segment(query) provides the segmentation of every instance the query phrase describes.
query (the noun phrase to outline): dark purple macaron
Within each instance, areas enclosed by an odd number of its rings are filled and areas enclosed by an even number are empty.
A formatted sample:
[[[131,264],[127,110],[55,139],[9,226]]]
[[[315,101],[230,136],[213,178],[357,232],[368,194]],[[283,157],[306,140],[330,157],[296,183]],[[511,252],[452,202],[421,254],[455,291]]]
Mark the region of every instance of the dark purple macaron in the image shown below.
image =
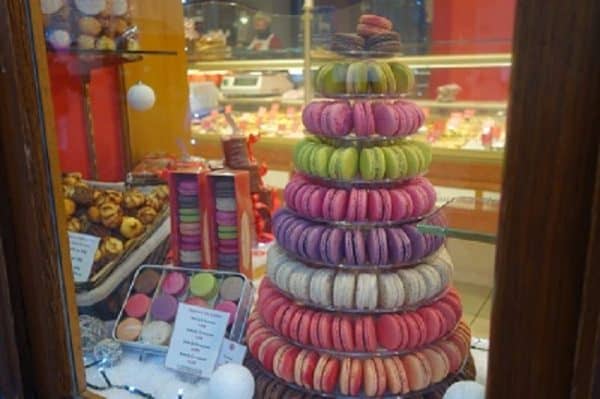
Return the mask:
[[[324,262],[328,262],[327,253],[328,244],[329,237],[332,231],[333,230],[329,228],[325,228],[322,234],[320,239],[319,250],[319,255],[320,255],[318,260],[320,260]]]
[[[426,242],[425,238],[422,233],[419,232],[415,226],[411,225],[403,225],[402,228],[408,236],[410,240],[412,251],[412,255],[409,260],[413,261],[415,260],[419,260],[425,257],[426,253]]]
[[[395,264],[404,262],[405,256],[405,252],[404,252],[407,240],[408,242],[408,238],[404,232],[400,229],[391,229],[387,231],[388,246],[389,254],[389,262]]]
[[[365,42],[364,38],[356,34],[350,33],[337,33],[332,36],[331,50],[338,53],[346,54],[358,51],[364,50]]]
[[[378,265],[387,264],[388,260],[388,247],[386,233],[383,228],[374,228],[369,230],[367,234],[367,250],[369,258],[370,263],[374,265]]]
[[[345,263],[351,265],[357,264],[356,258],[354,250],[354,231],[350,230],[347,230],[344,235],[345,251]]]
[[[327,261],[332,264],[338,264],[343,261],[344,255],[344,233],[341,229],[333,228],[328,238],[327,243]]]
[[[356,265],[362,265],[367,263],[367,253],[366,244],[363,232],[360,230],[355,230],[353,233],[354,249],[354,253],[356,260]]]
[[[310,229],[307,237],[304,249],[307,255],[307,258],[317,260],[321,259],[320,252],[320,247],[323,234],[327,228],[323,226],[315,226]]]

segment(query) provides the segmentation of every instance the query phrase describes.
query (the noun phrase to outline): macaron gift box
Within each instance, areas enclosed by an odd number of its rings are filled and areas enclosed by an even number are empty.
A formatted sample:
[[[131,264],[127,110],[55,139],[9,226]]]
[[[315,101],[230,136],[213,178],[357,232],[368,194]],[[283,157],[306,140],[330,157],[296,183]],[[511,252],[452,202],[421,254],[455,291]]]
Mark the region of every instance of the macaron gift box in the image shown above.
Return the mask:
[[[176,317],[178,306],[182,303],[225,312],[229,314],[229,321],[226,337],[237,342],[241,342],[252,303],[254,290],[248,279],[243,274],[229,272],[165,266],[144,265],[137,270],[113,330],[113,338],[131,348],[160,353],[167,352]]]
[[[240,272],[249,278],[254,278],[252,264],[252,247],[254,240],[254,217],[250,189],[250,176],[247,171],[223,169],[207,173],[207,195],[210,199],[207,205],[207,210],[211,222],[210,229],[211,244],[210,268]]]
[[[210,202],[207,193],[207,185],[206,176],[209,171],[197,171],[173,171],[169,173],[170,204],[171,214],[171,240],[174,263],[181,266],[199,268],[212,268],[210,244],[210,229],[212,213],[207,211],[207,206]]]

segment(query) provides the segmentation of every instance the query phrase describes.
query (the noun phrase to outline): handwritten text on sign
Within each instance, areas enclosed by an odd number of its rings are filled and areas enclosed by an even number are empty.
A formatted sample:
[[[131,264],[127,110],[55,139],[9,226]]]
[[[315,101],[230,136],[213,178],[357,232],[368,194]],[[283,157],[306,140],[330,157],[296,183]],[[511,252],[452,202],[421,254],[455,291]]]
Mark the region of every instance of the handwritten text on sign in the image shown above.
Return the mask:
[[[74,282],[84,282],[88,281],[94,261],[94,257],[100,241],[100,238],[95,236],[71,232],[69,234],[70,253],[74,277]]]

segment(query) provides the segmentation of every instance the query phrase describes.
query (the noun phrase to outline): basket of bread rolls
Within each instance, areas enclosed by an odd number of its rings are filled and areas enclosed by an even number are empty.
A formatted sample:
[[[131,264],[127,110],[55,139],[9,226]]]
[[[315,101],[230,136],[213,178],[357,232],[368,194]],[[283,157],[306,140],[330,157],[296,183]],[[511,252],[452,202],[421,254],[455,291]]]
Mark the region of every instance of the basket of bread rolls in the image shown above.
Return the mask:
[[[92,235],[100,238],[100,244],[95,254],[93,267],[87,282],[75,284],[78,291],[92,289],[100,285],[126,258],[135,256],[136,250],[154,234],[158,227],[167,218],[169,190],[166,185],[151,186],[138,188],[127,188],[122,184],[109,184],[84,181],[79,173],[70,173],[63,176],[64,207],[67,218],[67,231]],[[144,257],[138,260],[143,261],[148,254],[144,253]]]

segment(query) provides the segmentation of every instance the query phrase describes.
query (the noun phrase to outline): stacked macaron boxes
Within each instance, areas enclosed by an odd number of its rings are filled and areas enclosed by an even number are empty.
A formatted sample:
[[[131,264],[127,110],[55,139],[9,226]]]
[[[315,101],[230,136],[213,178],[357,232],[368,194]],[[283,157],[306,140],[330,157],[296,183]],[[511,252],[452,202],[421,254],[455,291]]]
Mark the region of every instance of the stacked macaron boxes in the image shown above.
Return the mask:
[[[171,239],[174,263],[186,267],[199,268],[203,266],[208,269],[212,262],[210,246],[210,227],[212,223],[212,214],[208,211],[210,199],[206,194],[207,176],[208,172],[203,170],[191,170],[187,171],[174,171],[169,174],[169,180],[171,208]]]
[[[230,314],[226,337],[241,343],[253,299],[253,287],[243,274],[223,271],[205,270],[201,271],[190,268],[144,265],[135,274],[126,299],[113,329],[113,337],[128,347],[154,353],[162,353],[167,352],[178,308],[180,303],[222,311]]]
[[[251,252],[253,241],[253,216],[250,189],[249,175],[247,171],[223,169],[215,171],[171,171],[169,178],[171,209],[171,240],[175,265],[194,268],[215,269],[241,272],[249,278],[253,278]]]
[[[297,172],[284,191],[286,206],[272,217],[276,242],[268,252],[267,275],[260,286],[257,304],[248,324],[247,345],[260,374],[287,384],[293,390],[323,396],[366,397],[418,397],[427,392],[442,393],[450,382],[463,377],[461,370],[469,354],[470,334],[468,326],[461,321],[462,308],[459,296],[451,286],[453,265],[444,247],[444,238],[421,232],[417,223],[444,225],[444,216],[435,210],[436,195],[432,185],[422,176],[431,162],[430,146],[410,139],[425,120],[422,111],[410,101],[396,99],[411,89],[414,79],[411,70],[400,63],[370,59],[355,59],[323,65],[315,78],[316,91],[330,99],[313,101],[304,108],[303,121],[309,134],[295,149],[294,160]],[[378,16],[362,15],[357,28],[359,34],[335,35],[333,49],[346,55],[367,56],[391,55],[386,49],[397,50],[398,37],[391,29],[391,21]],[[259,398],[268,394],[257,392]]]

